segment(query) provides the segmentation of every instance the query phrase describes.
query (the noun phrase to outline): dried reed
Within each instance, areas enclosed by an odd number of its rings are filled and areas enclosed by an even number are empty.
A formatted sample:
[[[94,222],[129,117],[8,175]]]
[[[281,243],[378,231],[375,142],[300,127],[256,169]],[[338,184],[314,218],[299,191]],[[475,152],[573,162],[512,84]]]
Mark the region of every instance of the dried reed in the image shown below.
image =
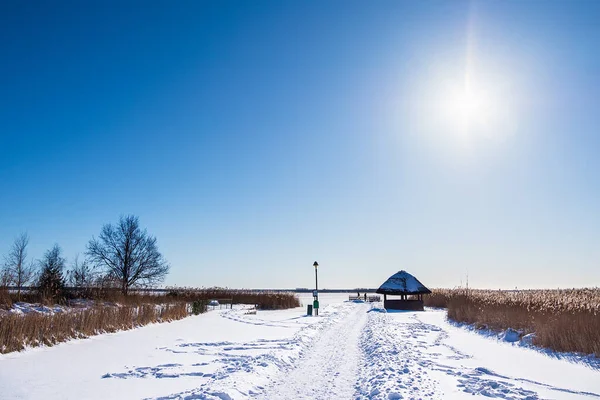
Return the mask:
[[[478,327],[499,330],[510,328],[520,330],[523,334],[535,333],[533,344],[558,351],[600,355],[600,289],[523,290],[515,291],[474,290],[458,289],[436,289],[426,300],[426,305],[434,307],[447,307],[449,318],[455,321],[473,324]]]

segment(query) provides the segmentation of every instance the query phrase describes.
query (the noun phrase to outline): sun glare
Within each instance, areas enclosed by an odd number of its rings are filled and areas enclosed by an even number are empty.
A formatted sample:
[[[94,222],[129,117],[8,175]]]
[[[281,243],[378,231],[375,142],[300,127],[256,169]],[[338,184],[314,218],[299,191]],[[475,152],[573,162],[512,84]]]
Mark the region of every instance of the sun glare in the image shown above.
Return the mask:
[[[466,84],[462,86],[458,86],[446,91],[443,95],[443,111],[448,130],[455,132],[463,136],[488,134],[490,125],[494,122],[495,117],[494,112],[495,107],[493,99],[485,89],[480,85]]]
[[[457,94],[455,103],[456,109],[455,111],[460,119],[465,122],[477,117],[480,112],[482,99],[478,98],[471,90],[465,90],[464,93]]]
[[[436,151],[466,159],[479,155],[484,156],[502,148],[517,132],[523,107],[518,106],[528,94],[524,85],[519,85],[521,73],[513,73],[513,61],[481,49],[476,46],[476,33],[473,15],[467,27],[465,51],[438,51],[428,49],[424,57],[432,55],[426,67],[409,80],[393,109],[399,104],[408,112],[394,116],[399,126],[405,127],[412,136],[431,146]],[[410,94],[407,100],[404,96]]]

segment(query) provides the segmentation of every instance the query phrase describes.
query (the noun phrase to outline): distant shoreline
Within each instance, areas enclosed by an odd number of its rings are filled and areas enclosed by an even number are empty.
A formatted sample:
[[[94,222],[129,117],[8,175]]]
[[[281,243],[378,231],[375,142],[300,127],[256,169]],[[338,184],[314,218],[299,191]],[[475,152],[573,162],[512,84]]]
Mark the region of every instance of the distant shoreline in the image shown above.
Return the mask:
[[[171,288],[148,288],[130,289],[131,293],[139,292],[146,293],[166,293],[170,291],[187,289],[192,290],[198,290],[213,289],[211,288],[184,288],[175,287]],[[255,292],[283,292],[306,293],[312,293],[314,289],[306,288],[284,289],[238,289],[226,288],[233,290],[241,290]],[[358,292],[375,293],[377,289],[373,288],[357,288],[353,289],[318,289],[319,293],[354,293]],[[35,290],[35,287],[21,287],[22,292],[23,291]],[[19,289],[15,286],[8,286],[7,289],[12,291]],[[76,289],[86,289],[84,288],[66,287],[65,290]]]

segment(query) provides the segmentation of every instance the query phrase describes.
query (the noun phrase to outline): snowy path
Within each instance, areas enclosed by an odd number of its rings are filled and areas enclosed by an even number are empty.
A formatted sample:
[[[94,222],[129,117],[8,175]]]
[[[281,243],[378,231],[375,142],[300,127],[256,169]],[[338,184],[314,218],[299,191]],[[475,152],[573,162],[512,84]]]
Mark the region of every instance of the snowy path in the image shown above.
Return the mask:
[[[370,312],[365,331],[361,339],[364,360],[357,385],[356,399],[457,399],[479,397],[520,400],[557,399],[600,399],[600,373],[582,364],[566,362],[557,358],[551,358],[539,352],[485,337],[451,325],[445,320],[445,311],[429,311],[423,312],[396,312],[392,313]]]
[[[350,399],[354,393],[354,388],[361,359],[360,349],[358,342],[367,320],[367,311],[371,306],[364,304],[358,304],[336,319],[315,341],[293,367],[285,371],[281,377],[272,384],[260,398],[265,399]]]
[[[39,348],[0,356],[0,399],[162,399],[197,399],[218,400],[241,399],[333,399],[384,400],[397,399],[430,400],[488,398],[519,400],[555,399],[560,400],[600,400],[600,362],[594,360],[571,362],[565,355],[544,353],[488,337],[448,324],[445,311],[384,313],[368,304],[346,302],[347,296],[332,296],[321,299],[323,307],[318,318],[305,317],[303,308],[249,313],[244,309],[218,310],[172,323],[153,325],[129,331],[72,341],[49,348]]]

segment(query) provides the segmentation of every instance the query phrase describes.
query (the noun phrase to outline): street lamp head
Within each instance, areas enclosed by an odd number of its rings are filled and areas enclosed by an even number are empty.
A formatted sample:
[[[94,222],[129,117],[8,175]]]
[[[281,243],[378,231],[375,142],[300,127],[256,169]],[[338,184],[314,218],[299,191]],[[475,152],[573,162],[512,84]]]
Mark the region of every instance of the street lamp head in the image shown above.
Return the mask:
[[[318,266],[318,264],[316,260],[313,265],[316,269]]]

